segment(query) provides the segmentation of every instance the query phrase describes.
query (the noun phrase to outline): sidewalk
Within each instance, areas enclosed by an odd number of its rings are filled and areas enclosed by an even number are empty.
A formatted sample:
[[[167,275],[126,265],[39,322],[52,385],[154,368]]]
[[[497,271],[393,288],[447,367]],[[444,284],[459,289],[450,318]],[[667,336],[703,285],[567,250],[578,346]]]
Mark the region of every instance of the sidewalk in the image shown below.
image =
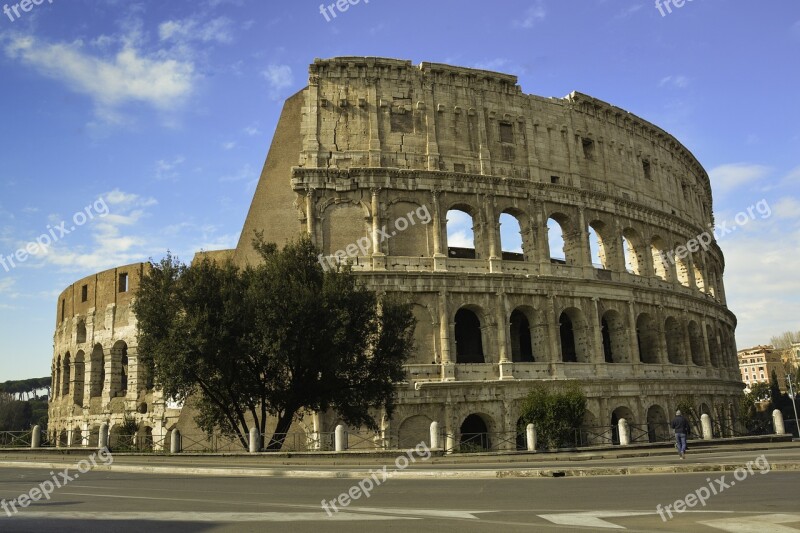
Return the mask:
[[[686,461],[678,459],[673,447],[665,444],[607,448],[579,451],[539,452],[432,455],[427,460],[415,454],[416,461],[407,468],[390,474],[395,479],[479,479],[539,477],[568,477],[732,471],[764,453],[775,471],[800,471],[800,442],[773,437],[769,438],[728,439],[717,441],[692,441]],[[354,451],[342,453],[266,454],[192,454],[170,455],[140,454],[114,454],[114,464],[107,466],[98,465],[95,470],[113,472],[236,477],[327,478],[362,478],[374,470],[387,466],[393,471],[395,459],[412,453],[398,450],[378,453]],[[90,449],[46,449],[42,450],[0,450],[0,467],[12,468],[59,469],[70,467],[90,453]]]

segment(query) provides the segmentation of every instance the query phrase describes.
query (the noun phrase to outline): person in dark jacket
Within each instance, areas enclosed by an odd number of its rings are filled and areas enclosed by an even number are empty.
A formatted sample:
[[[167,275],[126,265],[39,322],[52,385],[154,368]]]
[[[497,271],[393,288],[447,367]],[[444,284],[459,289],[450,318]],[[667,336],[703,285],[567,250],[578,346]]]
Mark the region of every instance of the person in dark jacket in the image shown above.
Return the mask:
[[[690,432],[690,428],[688,420],[683,416],[680,410],[677,410],[675,418],[671,421],[671,427],[674,431],[676,440],[676,446],[681,459],[684,459],[687,445],[687,438]]]

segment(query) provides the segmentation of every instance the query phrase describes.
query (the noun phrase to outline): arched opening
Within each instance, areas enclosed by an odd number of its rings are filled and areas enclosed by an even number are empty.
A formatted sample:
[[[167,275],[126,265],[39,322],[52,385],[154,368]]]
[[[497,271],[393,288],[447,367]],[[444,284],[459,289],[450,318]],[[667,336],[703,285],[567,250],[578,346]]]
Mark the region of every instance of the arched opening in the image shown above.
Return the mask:
[[[84,397],[85,377],[85,355],[83,351],[79,351],[75,357],[74,372],[73,400],[75,405],[82,405]]]
[[[669,424],[664,409],[658,405],[652,405],[647,412],[647,424],[648,438],[651,443],[667,441],[671,439]]]
[[[619,421],[624,418],[630,427],[630,426],[634,424],[634,419],[632,411],[627,406],[620,406],[613,411],[611,417],[611,422],[612,444],[616,445],[620,445]]]
[[[56,360],[55,367],[55,379],[53,382],[52,386],[53,396],[57,397],[61,396],[62,391],[61,368],[61,356],[59,355]]]
[[[501,241],[501,251],[503,260],[512,261],[524,261],[523,234],[521,225],[517,217],[508,212],[503,212],[499,217]]]
[[[580,265],[586,260],[581,258],[581,249],[580,240],[577,236],[579,233],[568,216],[561,213],[553,213],[547,221],[548,235],[548,239],[551,263],[573,265]]]
[[[448,257],[455,258],[474,259],[478,258],[475,235],[474,230],[475,222],[470,212],[472,209],[465,206],[461,207],[456,206],[451,209],[447,213],[446,218]]]
[[[589,247],[592,265],[596,268],[611,270],[612,266],[611,262],[612,254],[611,250],[607,250],[607,241],[602,237],[606,230],[606,225],[600,221],[594,221],[589,224],[588,233]]]
[[[671,266],[668,258],[665,253],[665,246],[663,240],[659,237],[654,237],[651,241],[651,252],[654,272],[657,277],[665,281],[671,281]]]
[[[652,364],[658,363],[658,333],[655,323],[651,317],[645,313],[641,313],[637,319],[637,337],[640,355],[641,363]]]
[[[145,426],[139,429],[137,436],[137,440],[136,447],[138,451],[142,451],[147,452],[153,451],[154,442],[153,435],[153,428],[149,426]]]
[[[408,449],[416,447],[419,443],[424,442],[429,445],[430,443],[430,428],[432,420],[426,416],[422,415],[416,415],[406,418],[401,424],[398,431],[398,447],[401,449]]]
[[[111,372],[110,395],[112,398],[125,395],[127,388],[128,369],[127,344],[123,341],[119,341],[112,346],[111,355]]]
[[[534,362],[530,324],[526,314],[517,309],[512,312],[510,319],[510,335],[512,358],[512,362]]]
[[[702,292],[706,292],[706,284],[705,277],[703,273],[703,270],[698,262],[693,262],[694,275],[695,279],[695,284],[697,289]]]
[[[466,308],[460,308],[455,316],[456,363],[485,363],[482,341],[482,336],[480,319],[474,311]]]
[[[690,287],[690,280],[688,264],[686,258],[676,254],[675,256],[676,274],[678,280],[680,284],[686,287]],[[673,250],[678,248],[676,246]]]
[[[63,360],[63,369],[62,396],[66,396],[70,394],[71,368],[71,357],[68,351]]]
[[[718,368],[720,364],[720,352],[719,343],[715,332],[711,325],[706,325],[706,331],[708,342],[708,349],[710,356],[711,365],[716,368]]]
[[[86,342],[87,336],[87,332],[85,322],[84,320],[79,320],[76,329],[76,343],[81,344]]]
[[[559,318],[559,323],[561,346],[561,358],[562,362],[588,362],[588,341],[585,320],[581,311],[576,308],[568,308],[562,312]]]
[[[96,344],[93,349],[90,359],[90,398],[102,396],[105,380],[105,358],[102,346],[100,344]]]
[[[674,317],[668,317],[665,321],[665,333],[667,348],[668,359],[671,364],[685,364],[685,358],[683,353],[685,340],[683,327]]]
[[[471,414],[465,419],[460,428],[460,451],[488,451],[492,448],[487,424],[481,416],[477,414]]]
[[[605,361],[609,363],[622,363],[630,361],[629,348],[629,342],[626,333],[625,323],[620,313],[614,310],[608,310],[603,315],[601,321],[601,326]]]
[[[704,359],[704,342],[701,329],[695,321],[690,321],[688,324],[688,328],[692,361],[696,366],[702,366],[705,364]]]
[[[645,263],[641,254],[642,243],[638,233],[630,227],[622,232],[622,243],[625,260],[625,267],[628,272],[635,275],[644,275],[644,267]]]
[[[564,311],[560,316],[559,321],[560,330],[561,350],[562,362],[577,362],[577,357],[574,327],[572,321]]]
[[[71,442],[70,447],[80,447],[85,446],[84,438],[83,437],[83,433],[80,427],[75,427],[72,431],[71,438]]]

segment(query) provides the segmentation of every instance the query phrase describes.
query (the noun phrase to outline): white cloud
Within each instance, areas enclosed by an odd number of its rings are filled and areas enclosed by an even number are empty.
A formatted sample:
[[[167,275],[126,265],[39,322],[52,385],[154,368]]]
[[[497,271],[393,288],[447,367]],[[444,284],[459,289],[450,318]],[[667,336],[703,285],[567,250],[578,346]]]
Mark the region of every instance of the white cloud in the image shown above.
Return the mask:
[[[260,74],[267,80],[271,90],[272,99],[278,99],[284,91],[292,86],[294,82],[293,83],[292,69],[287,65],[281,65],[271,64]]]
[[[262,133],[258,128],[254,123],[254,125],[244,128],[243,132],[249,136],[254,136],[258,135]]]
[[[221,147],[225,150],[230,150],[236,147],[237,143],[234,141],[230,141],[222,143]]]
[[[198,41],[206,43],[210,42],[229,43],[233,41],[232,30],[232,21],[224,17],[220,17],[204,23],[196,18],[188,18],[180,20],[170,20],[159,25],[159,36],[162,41],[172,40],[181,42]]]
[[[101,113],[106,112],[110,118],[114,118],[113,109],[125,103],[141,102],[163,110],[172,109],[184,101],[192,92],[195,75],[193,63],[163,58],[157,54],[151,57],[145,56],[129,42],[112,57],[97,57],[88,52],[81,41],[70,43],[49,43],[40,41],[31,36],[12,38],[4,49],[7,56],[35,69],[44,75],[62,82],[73,90],[90,96]]]
[[[665,77],[661,79],[659,83],[659,87],[670,86],[676,88],[686,88],[689,84],[689,80],[686,76],[682,75],[671,75]]]
[[[736,163],[717,166],[709,171],[709,175],[711,180],[713,190],[723,193],[729,192],[737,188],[742,185],[762,180],[771,172],[771,168],[761,165],[743,163]]]
[[[536,2],[526,10],[522,18],[513,22],[514,27],[529,29],[533,27],[536,23],[546,19],[546,11],[543,0],[536,0]]]
[[[177,168],[185,162],[185,158],[180,155],[171,160],[158,160],[156,163],[156,179],[161,180],[173,180],[178,177],[179,174]]]
[[[451,247],[474,248],[473,220],[467,213],[456,210],[452,210],[447,213],[447,244]]]
[[[784,219],[795,219],[800,217],[800,201],[793,197],[783,197],[771,207],[776,217]]]

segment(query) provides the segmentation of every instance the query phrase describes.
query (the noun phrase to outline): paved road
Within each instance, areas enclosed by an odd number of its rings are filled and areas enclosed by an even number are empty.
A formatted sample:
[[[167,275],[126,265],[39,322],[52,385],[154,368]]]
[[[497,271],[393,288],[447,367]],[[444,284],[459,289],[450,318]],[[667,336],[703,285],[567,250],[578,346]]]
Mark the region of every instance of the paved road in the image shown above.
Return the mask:
[[[67,531],[93,532],[190,531],[291,531],[296,532],[347,531],[479,532],[490,531],[594,532],[621,528],[638,532],[660,531],[691,532],[800,532],[800,507],[797,502],[800,473],[771,471],[762,475],[757,467],[737,481],[731,473],[718,473],[570,478],[466,480],[414,480],[373,478],[374,487],[369,498],[361,497],[330,517],[321,509],[321,500],[331,501],[352,488],[357,481],[344,479],[243,478],[132,474],[91,470],[52,493],[51,500],[33,504],[10,518],[0,514],[0,531],[16,532]],[[50,470],[6,468],[0,470],[0,498],[10,500],[51,478]],[[710,485],[719,493],[708,497],[705,508],[695,502],[694,512],[674,513],[670,520],[665,506],[685,497]],[[661,505],[666,522],[657,514],[657,505]]]

